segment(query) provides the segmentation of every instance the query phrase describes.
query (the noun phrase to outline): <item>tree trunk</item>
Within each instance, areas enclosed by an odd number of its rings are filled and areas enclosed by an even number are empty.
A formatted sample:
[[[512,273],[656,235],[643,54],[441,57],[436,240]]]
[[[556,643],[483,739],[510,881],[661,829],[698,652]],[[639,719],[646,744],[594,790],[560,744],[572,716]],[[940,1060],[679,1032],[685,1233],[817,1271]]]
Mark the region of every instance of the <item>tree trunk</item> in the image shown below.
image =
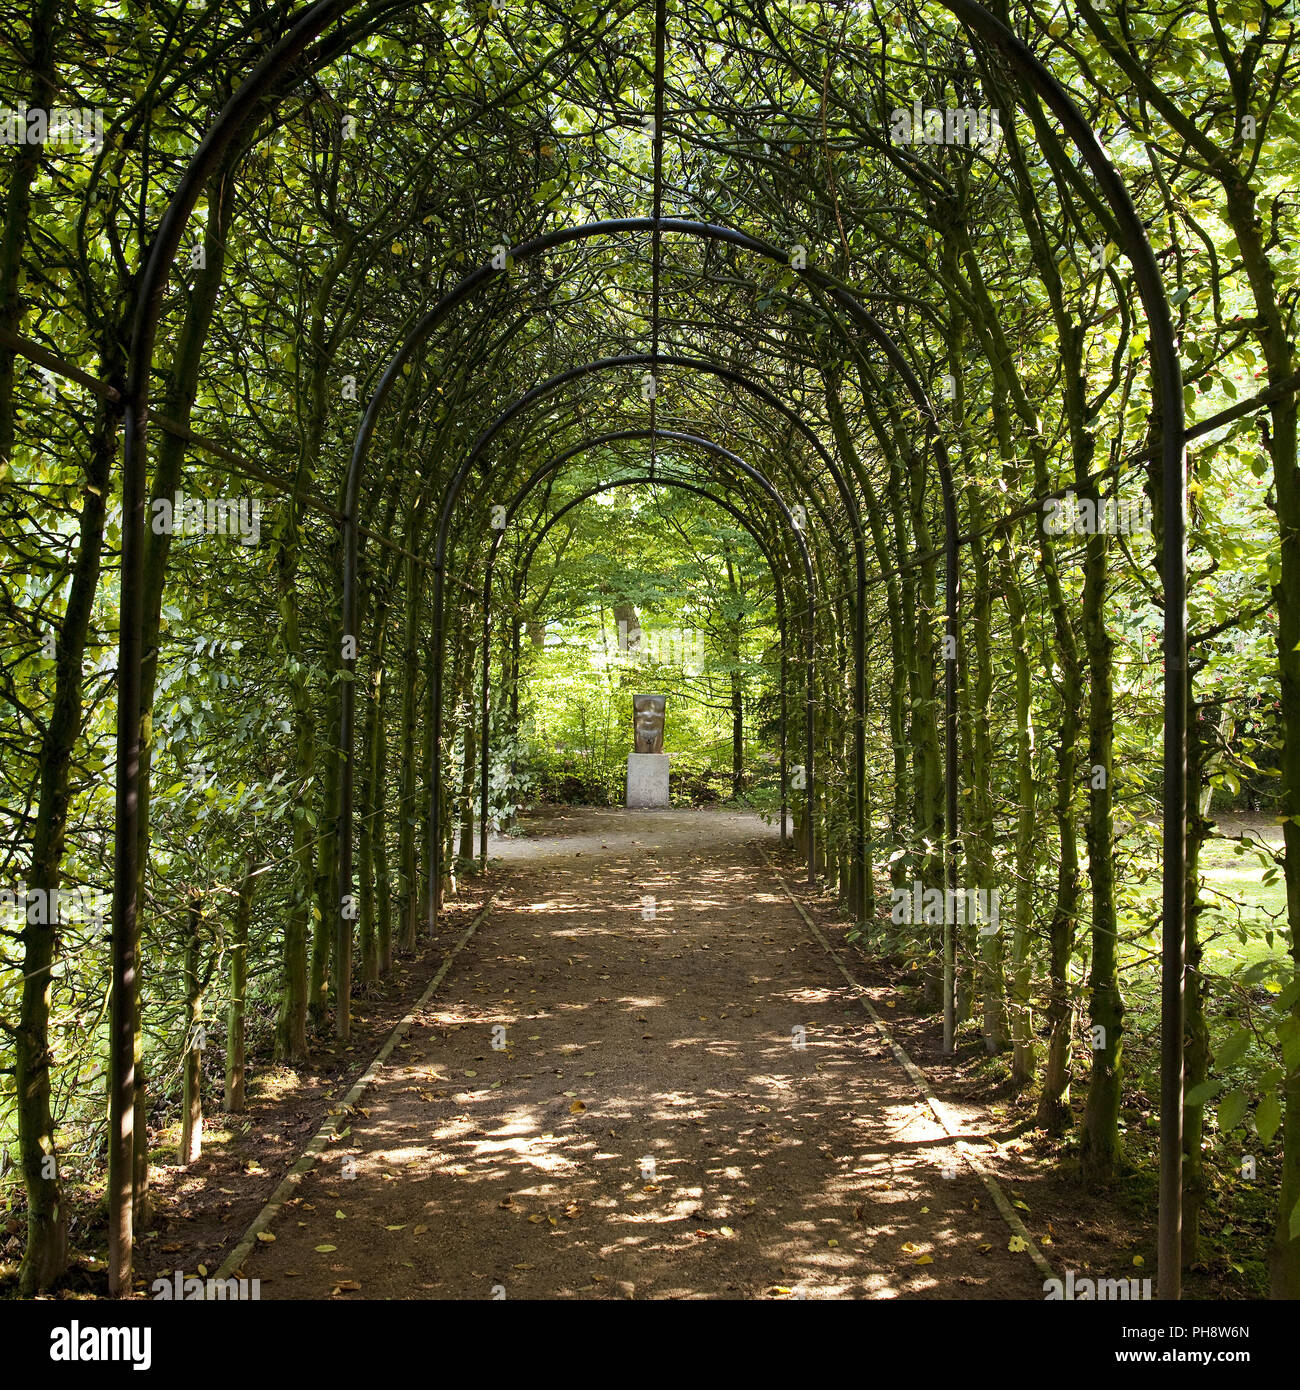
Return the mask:
[[[1033,1081],[1036,1069],[1036,1043],[1031,1006],[1032,960],[1030,952],[1033,921],[1033,895],[1036,864],[1035,848],[1036,788],[1033,772],[1033,737],[1031,687],[1025,608],[1011,561],[1009,544],[1002,570],[1002,587],[1010,625],[1010,648],[1014,674],[1016,718],[1016,765],[1017,811],[1015,867],[1016,873],[1010,1021],[1013,1043],[1012,1075],[1016,1085],[1023,1086]]]
[[[242,1113],[245,1107],[245,1017],[247,986],[247,950],[254,886],[252,860],[247,863],[239,887],[229,955],[229,988],[224,1109],[228,1113]]]
[[[1123,1020],[1125,1011],[1119,983],[1118,935],[1114,875],[1113,762],[1114,715],[1112,681],[1113,644],[1105,620],[1109,538],[1099,530],[1087,538],[1083,603],[1083,627],[1088,659],[1089,689],[1089,810],[1087,833],[1092,916],[1091,935],[1090,1016],[1092,1059],[1083,1127],[1081,1157],[1085,1180],[1094,1184],[1106,1184],[1116,1177],[1122,1158],[1118,1124],[1122,1096]],[[1079,485],[1079,494],[1097,499],[1096,488]]]
[[[179,1166],[185,1168],[196,1162],[201,1155],[203,1119],[202,1103],[203,989],[200,975],[202,900],[197,891],[192,891],[189,899],[184,956],[186,996],[186,1040],[183,1061],[182,1129],[178,1160]]]
[[[1211,1059],[1209,1027],[1205,1007],[1209,989],[1201,970],[1203,949],[1199,933],[1199,918],[1205,907],[1200,895],[1199,854],[1211,828],[1204,811],[1203,786],[1207,749],[1205,735],[1208,722],[1206,704],[1194,704],[1189,711],[1188,736],[1188,823],[1186,847],[1185,908],[1187,943],[1187,977],[1184,1034],[1186,1092],[1208,1080]],[[1182,1265],[1187,1269],[1201,1260],[1201,1220],[1208,1189],[1203,1153],[1204,1127],[1204,1104],[1184,1104],[1183,1146]]]

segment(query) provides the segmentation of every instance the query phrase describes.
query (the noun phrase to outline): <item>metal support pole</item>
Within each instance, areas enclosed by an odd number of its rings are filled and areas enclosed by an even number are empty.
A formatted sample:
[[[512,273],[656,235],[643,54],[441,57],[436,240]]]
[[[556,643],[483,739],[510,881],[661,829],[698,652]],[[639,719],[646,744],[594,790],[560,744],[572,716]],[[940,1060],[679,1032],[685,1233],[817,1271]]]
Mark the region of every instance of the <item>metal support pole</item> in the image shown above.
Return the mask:
[[[444,560],[440,553],[435,559],[432,605],[432,668],[430,788],[430,805],[428,813],[429,871],[429,886],[427,931],[431,937],[436,934],[441,888],[442,866],[441,810],[442,794],[441,735],[444,689]]]
[[[488,843],[490,734],[489,721],[489,693],[492,563],[491,558],[486,569],[483,594],[482,617],[483,638],[482,649],[480,720],[481,734],[479,856],[481,871],[486,872]],[[493,547],[493,559],[497,549]]]
[[[787,735],[787,696],[788,662],[787,647],[784,630],[781,631],[780,714],[780,843],[783,848],[787,842],[788,792]]]
[[[958,704],[957,695],[958,577],[955,513],[945,530],[946,575],[945,580],[945,766],[945,896],[943,932],[944,1052],[951,1055],[955,1050],[956,1012],[956,928],[954,919],[958,887],[959,828],[958,819]]]
[[[805,725],[806,831],[807,881],[810,887],[816,887],[816,833],[815,818],[816,810],[814,764],[815,678],[815,600],[811,570],[808,577],[808,598],[805,643]]]
[[[854,771],[856,830],[854,856],[856,860],[856,916],[858,931],[866,933],[870,928],[868,903],[871,898],[871,861],[870,836],[866,800],[866,711],[867,705],[865,572],[860,566],[857,575],[857,589],[854,628],[854,653],[855,675],[854,698]]]

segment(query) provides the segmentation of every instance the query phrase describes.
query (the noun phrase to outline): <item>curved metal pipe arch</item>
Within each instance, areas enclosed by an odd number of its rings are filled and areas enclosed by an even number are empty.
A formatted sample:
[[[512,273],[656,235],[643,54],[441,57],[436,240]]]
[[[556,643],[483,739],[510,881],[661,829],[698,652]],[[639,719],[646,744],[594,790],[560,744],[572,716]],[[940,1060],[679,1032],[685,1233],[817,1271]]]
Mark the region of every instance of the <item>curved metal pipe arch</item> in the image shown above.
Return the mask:
[[[598,495],[621,487],[637,485],[660,485],[697,494],[731,515],[753,540],[767,562],[773,581],[781,655],[780,692],[780,843],[786,842],[787,782],[786,692],[788,639],[783,578],[775,553],[758,528],[731,502],[684,478],[658,473],[613,479],[588,489],[569,500],[547,519],[530,541],[515,568],[515,604],[537,550],[553,526],[576,507]],[[487,639],[490,623],[491,588],[495,562],[504,534],[494,539],[486,573],[483,596],[484,654],[482,673],[480,799],[480,858],[486,863],[486,829],[488,818],[489,733],[488,712],[489,649]]]
[[[858,877],[859,917],[870,862],[865,821],[865,613],[866,557],[858,499],[825,445],[801,416],[767,388],[734,369],[682,354],[660,354],[659,363],[704,372],[735,384],[778,411],[809,441],[832,477],[851,517],[857,582],[854,630],[855,813],[857,818],[855,857]],[[435,613],[441,612],[451,515],[473,467],[509,422],[568,383],[612,369],[656,365],[653,354],[632,352],[577,365],[534,385],[509,404],[479,435],[452,478],[440,512],[433,563]],[[355,638],[359,622],[356,575],[359,533],[357,514],[361,475],[381,404],[413,350],[449,311],[444,307],[461,286],[456,287],[410,333],[384,373],[367,406],[354,448],[345,490],[342,603],[342,632]],[[345,831],[351,820],[354,779],[352,752],[355,733],[355,655],[343,657],[344,674],[340,698],[340,819]],[[350,909],[352,853],[349,834],[339,834],[339,913]],[[956,737],[949,742],[953,759],[948,770],[956,788]],[[339,1028],[345,1031],[347,1024],[336,995]],[[430,913],[438,897],[431,881]],[[440,662],[435,657],[435,679],[441,683]],[[955,735],[955,697],[952,724]]]
[[[865,895],[865,875],[870,872],[865,821],[865,611],[866,557],[861,515],[856,495],[824,444],[802,417],[772,392],[735,369],[683,354],[620,354],[569,368],[530,388],[508,405],[480,434],[452,478],[439,523],[434,555],[435,592],[440,602],[451,512],[473,467],[504,427],[531,405],[568,383],[610,369],[668,364],[708,373],[741,387],[782,414],[810,442],[833,479],[851,520],[857,585],[854,631],[855,669],[854,713],[855,733],[855,798],[857,819],[858,915]],[[369,401],[355,441],[345,489],[343,553],[342,631],[356,637],[358,599],[356,581],[360,479],[382,404],[413,352],[465,295],[468,283],[483,284],[504,273],[487,264],[469,275],[425,315],[411,331],[386,368]],[[345,657],[341,704],[341,783],[345,819],[349,814],[353,778],[350,753],[354,715],[353,679],[356,659]],[[547,234],[512,254],[521,261],[549,246],[607,230],[611,224],[597,223]],[[956,572],[956,526],[952,484],[945,457],[940,471],[952,521],[945,534],[951,540],[949,572]],[[953,680],[949,715],[948,772],[956,802],[956,700]],[[339,896],[341,904],[350,895],[349,876],[340,873]],[[955,629],[956,585],[951,585],[950,614]],[[740,241],[761,248],[766,244],[740,234]],[[885,341],[893,341],[877,326]],[[737,239],[728,231],[725,240]]]
[[[947,453],[937,428],[935,412],[920,382],[890,334],[846,289],[812,266],[794,272],[832,295],[895,365],[924,422],[928,444],[933,452],[942,493],[945,541],[946,650],[955,654],[945,661],[945,861],[948,886],[956,891],[958,848],[958,726],[956,660],[960,585],[955,488]],[[467,275],[414,325],[380,377],[358,427],[345,488],[343,611],[345,633],[355,634],[355,569],[358,540],[356,515],[361,473],[384,401],[411,356],[450,312],[484,285],[511,272],[488,261]],[[828,468],[850,516],[859,582],[854,625],[855,671],[855,797],[857,822],[857,916],[863,915],[870,861],[865,805],[865,548],[860,510],[855,495],[824,446],[801,418],[763,388],[727,368],[729,378],[780,409],[809,437]],[[589,236],[659,229],[723,241],[789,267],[791,258],[788,252],[738,230],[684,219],[627,218],[555,229],[511,250],[515,264],[548,250]],[[654,354],[623,354],[563,372],[519,396],[481,435],[451,481],[452,495],[458,494],[475,460],[503,425],[550,389],[604,367],[656,361]],[[944,923],[945,1000],[945,1047],[951,1052],[955,1033],[955,931]],[[342,701],[348,721],[353,718],[352,668],[345,658]],[[439,527],[435,564],[435,589],[446,548],[446,520]],[[716,365],[685,358],[700,369],[717,372]],[[350,787],[350,762],[345,756],[342,776]],[[340,878],[340,900],[348,881]]]
[[[432,716],[428,861],[430,930],[434,928],[442,877],[441,813],[441,723],[442,719],[444,556],[448,520],[456,499],[452,490],[443,497],[439,531],[440,542],[433,566],[432,621]],[[815,787],[812,712],[814,693],[813,675],[816,585],[810,552],[787,504],[765,474],[734,453],[711,440],[682,432],[656,430],[653,435],[702,448],[754,482],[778,507],[799,548],[804,565],[809,611],[805,653],[807,718],[806,725],[805,761],[809,811],[807,828],[808,842],[808,871],[811,878],[815,871],[815,824],[811,811]],[[351,798],[341,801],[339,844],[341,889],[350,889],[351,853],[350,841]],[[348,1001],[343,990],[336,1000],[339,1025],[346,1033]],[[551,471],[558,471],[579,449],[553,463]],[[345,757],[340,773],[345,777],[348,761]],[[343,734],[348,737],[351,729],[344,725]],[[345,864],[349,877],[341,876]],[[649,429],[641,437],[651,437]]]
[[[144,531],[148,481],[147,416],[157,324],[166,280],[203,185],[234,138],[257,114],[263,100],[316,39],[359,0],[316,0],[263,55],[215,119],[183,173],[157,229],[136,292],[124,402],[123,505],[118,686],[110,1054],[109,1231],[111,1292],[121,1294],[130,1288],[133,1241],[132,1173],[140,774]],[[936,0],[1004,55],[1047,105],[1084,157],[1115,217],[1122,248],[1132,263],[1148,322],[1164,429],[1162,454],[1164,510],[1164,747],[1160,1237],[1159,1296],[1177,1299],[1181,1290],[1182,1022],[1185,967],[1184,886],[1186,799],[1187,518],[1185,432],[1181,372],[1169,309],[1152,249],[1123,182],[1068,92],[1019,38],[975,0]],[[950,845],[957,830],[950,787],[948,837]],[[949,603],[955,596],[954,573],[946,586]],[[657,231],[667,228],[669,219],[650,219]]]

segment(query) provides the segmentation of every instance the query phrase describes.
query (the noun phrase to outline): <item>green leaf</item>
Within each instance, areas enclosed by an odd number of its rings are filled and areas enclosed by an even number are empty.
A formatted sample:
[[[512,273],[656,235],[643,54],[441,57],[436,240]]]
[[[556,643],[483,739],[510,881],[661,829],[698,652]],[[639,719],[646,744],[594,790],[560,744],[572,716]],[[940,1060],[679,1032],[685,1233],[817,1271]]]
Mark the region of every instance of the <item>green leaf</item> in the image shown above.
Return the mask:
[[[1255,1126],[1260,1139],[1265,1143],[1269,1143],[1276,1133],[1281,1123],[1281,1104],[1276,1095],[1268,1095],[1261,1100],[1256,1109],[1255,1116]]]
[[[1214,1062],[1218,1069],[1225,1070],[1237,1064],[1246,1053],[1253,1038],[1251,1030],[1247,1028],[1242,1028],[1233,1033],[1219,1050]]]
[[[1223,1081],[1216,1079],[1211,1079],[1198,1084],[1187,1091],[1184,1098],[1185,1106],[1201,1106],[1214,1097],[1222,1089]]]
[[[1247,1096],[1243,1090],[1237,1088],[1223,1096],[1217,1108],[1217,1118],[1220,1129],[1226,1131],[1235,1128],[1244,1117],[1248,1106]]]

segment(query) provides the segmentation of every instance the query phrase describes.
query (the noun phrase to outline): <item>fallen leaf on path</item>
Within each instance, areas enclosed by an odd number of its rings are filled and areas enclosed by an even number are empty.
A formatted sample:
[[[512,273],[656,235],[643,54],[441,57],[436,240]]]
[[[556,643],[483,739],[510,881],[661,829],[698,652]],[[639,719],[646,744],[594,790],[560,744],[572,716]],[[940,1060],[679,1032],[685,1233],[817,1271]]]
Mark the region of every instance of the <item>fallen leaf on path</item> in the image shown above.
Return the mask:
[[[933,1263],[933,1259],[930,1255],[926,1254],[917,1259],[915,1262],[918,1266],[928,1265]]]
[[[585,1104],[580,1100],[574,1100],[568,1109],[571,1114],[581,1113],[586,1110]]]
[[[273,1233],[262,1231],[257,1233],[256,1239],[265,1243],[271,1243],[275,1241],[276,1237]]]
[[[315,1251],[318,1253],[328,1253],[335,1252],[338,1247],[332,1244],[322,1244],[315,1247]]]
[[[1015,1253],[1018,1253],[1028,1249],[1028,1244],[1023,1238],[1017,1235],[1010,1238],[1008,1246],[1008,1250]]]

